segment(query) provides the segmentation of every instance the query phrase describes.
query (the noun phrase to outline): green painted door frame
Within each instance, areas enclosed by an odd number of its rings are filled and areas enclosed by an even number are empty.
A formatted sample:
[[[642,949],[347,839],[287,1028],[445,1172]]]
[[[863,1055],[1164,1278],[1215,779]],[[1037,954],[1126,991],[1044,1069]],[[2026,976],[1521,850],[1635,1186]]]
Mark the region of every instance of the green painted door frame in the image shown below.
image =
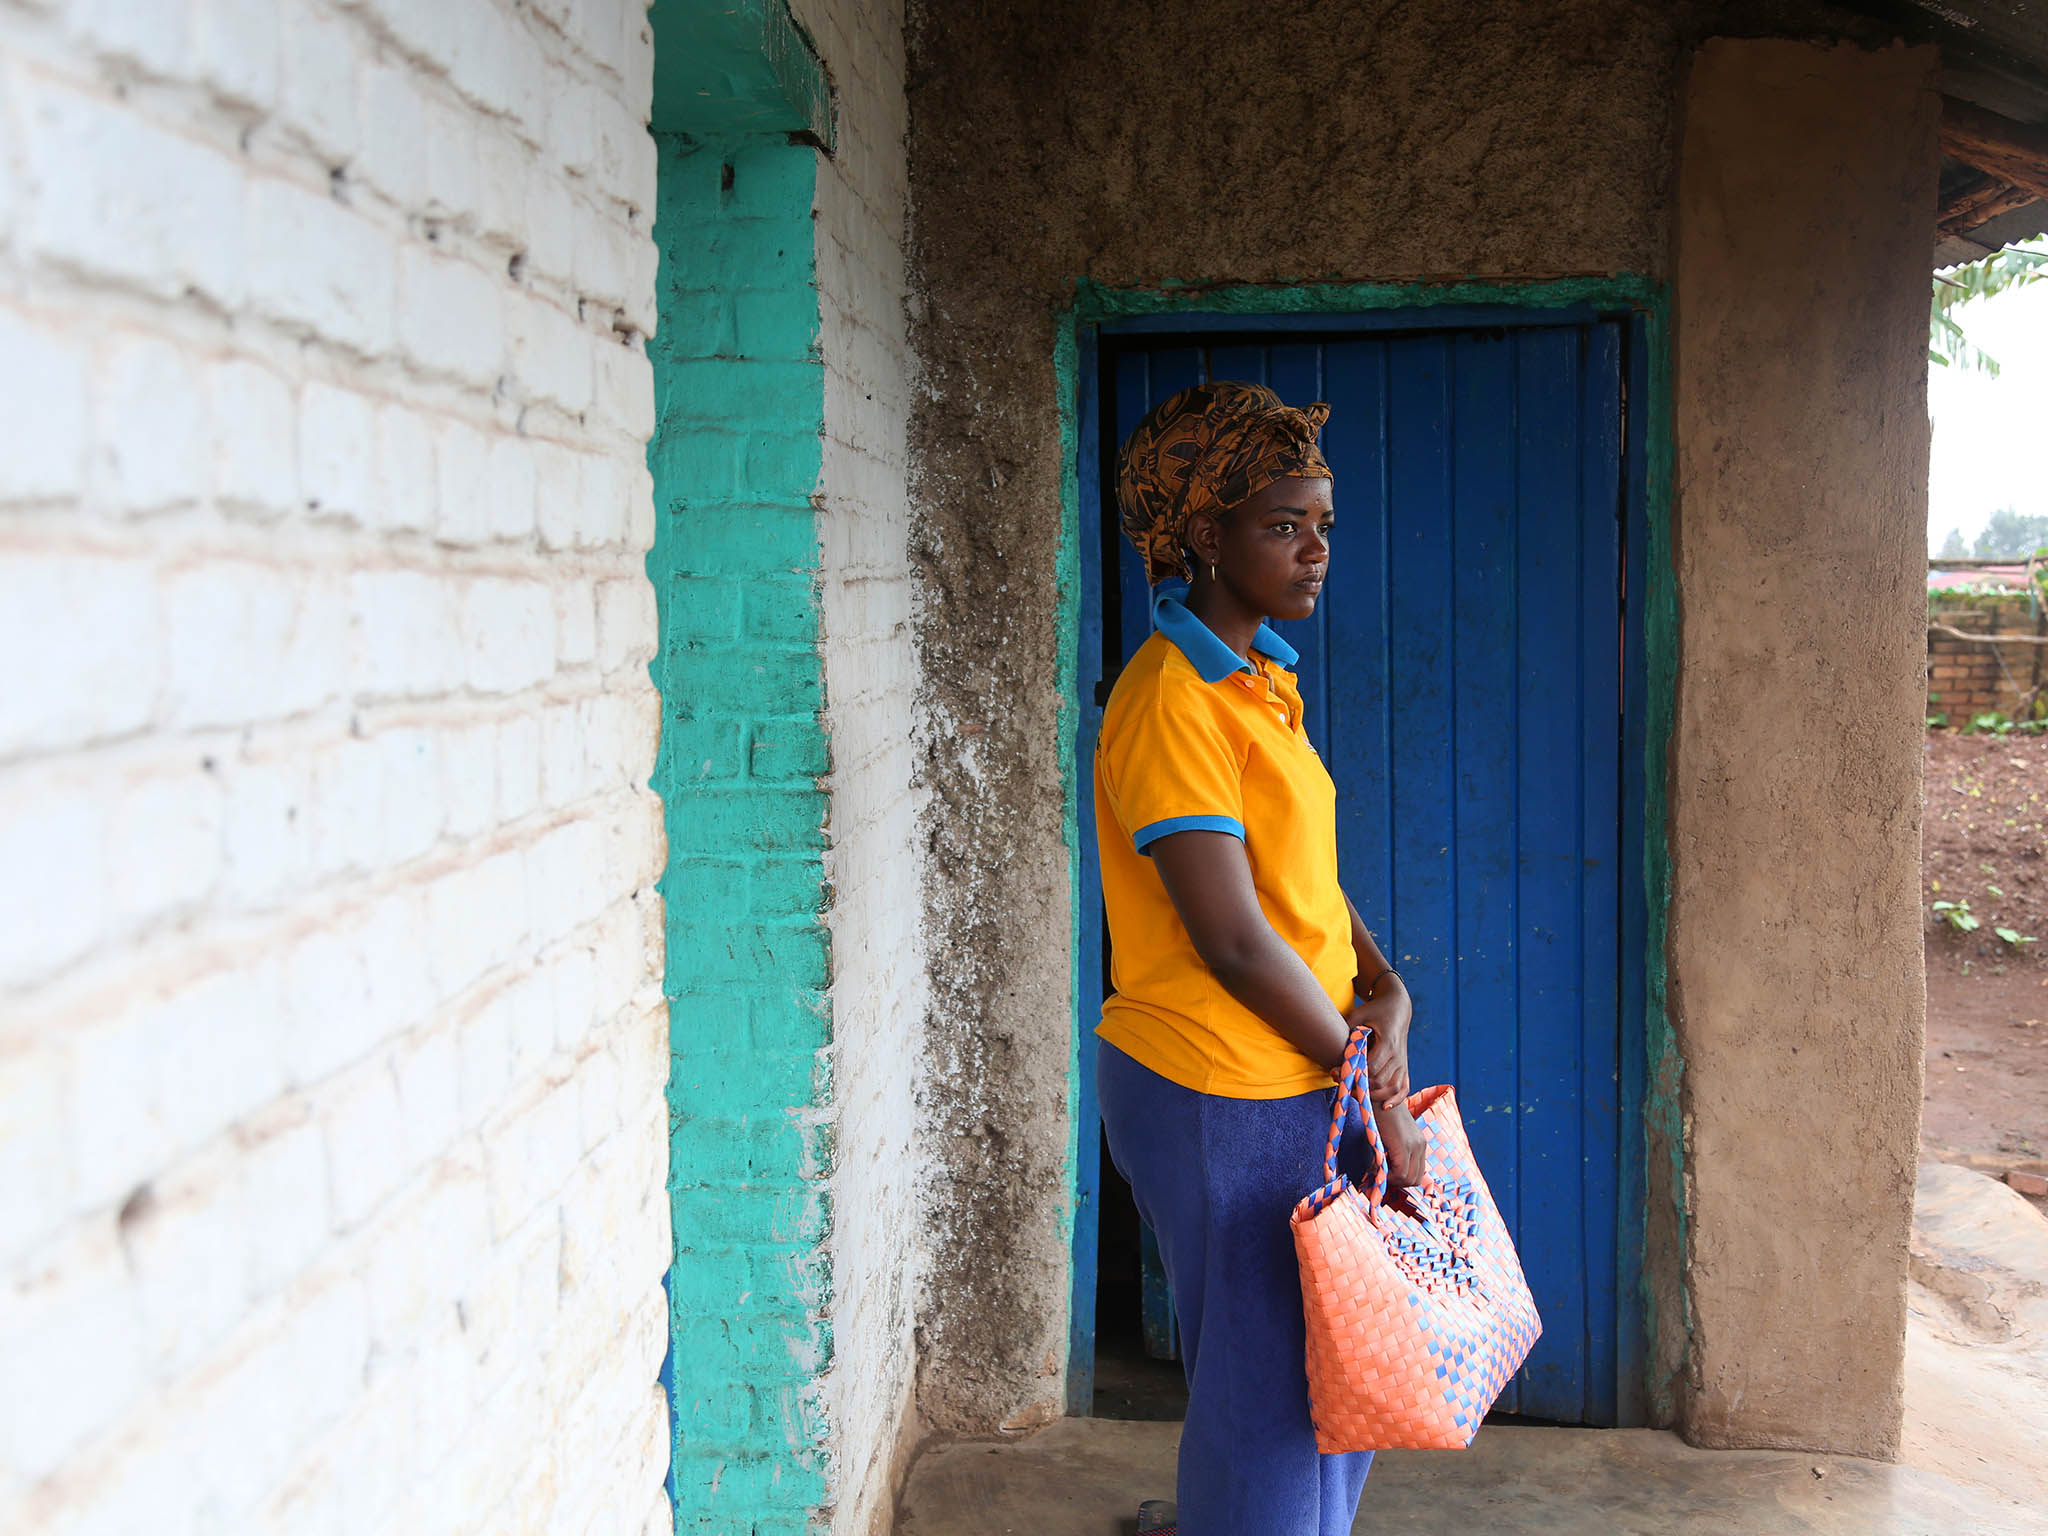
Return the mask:
[[[1636,461],[1633,519],[1645,534],[1629,555],[1626,577],[1632,632],[1641,637],[1625,678],[1626,750],[1640,763],[1638,804],[1624,807],[1624,827],[1640,827],[1642,881],[1639,933],[1626,934],[1625,971],[1639,992],[1640,1039],[1624,1042],[1622,1228],[1626,1288],[1622,1302],[1621,1423],[1671,1423],[1677,1411],[1672,1389],[1682,1365],[1690,1320],[1659,1315],[1659,1296],[1675,1293],[1683,1306],[1683,1286],[1657,1284],[1685,1251],[1680,1090],[1683,1068],[1666,1010],[1666,922],[1669,888],[1664,769],[1675,712],[1678,637],[1676,587],[1671,560],[1673,473],[1669,301],[1666,285],[1642,277],[1622,275],[1548,280],[1270,286],[1184,283],[1152,288],[1110,289],[1083,278],[1056,332],[1055,361],[1062,436],[1062,535],[1059,559],[1061,740],[1071,901],[1081,913],[1083,876],[1073,752],[1080,615],[1080,418],[1096,336],[1105,323],[1147,317],[1243,316],[1251,329],[1278,317],[1354,315],[1391,310],[1495,308],[1608,311],[1630,317],[1643,342],[1630,364],[1627,456]],[[1082,1013],[1079,924],[1072,967],[1074,1032],[1070,1076],[1069,1188],[1078,1187],[1093,1108],[1079,1103],[1080,1050],[1092,1047],[1091,1026]],[[1093,1330],[1077,1295],[1073,1328]],[[1069,1412],[1087,1411],[1070,1392]]]

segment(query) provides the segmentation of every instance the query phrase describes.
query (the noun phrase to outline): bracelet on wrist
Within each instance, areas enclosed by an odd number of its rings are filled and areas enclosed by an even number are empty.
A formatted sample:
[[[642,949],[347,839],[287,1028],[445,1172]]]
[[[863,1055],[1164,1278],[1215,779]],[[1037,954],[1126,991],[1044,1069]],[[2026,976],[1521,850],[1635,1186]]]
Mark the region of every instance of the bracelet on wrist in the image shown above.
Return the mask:
[[[1380,983],[1390,976],[1400,979],[1398,971],[1391,967],[1385,967],[1365,990],[1364,996],[1369,1000],[1374,996]]]

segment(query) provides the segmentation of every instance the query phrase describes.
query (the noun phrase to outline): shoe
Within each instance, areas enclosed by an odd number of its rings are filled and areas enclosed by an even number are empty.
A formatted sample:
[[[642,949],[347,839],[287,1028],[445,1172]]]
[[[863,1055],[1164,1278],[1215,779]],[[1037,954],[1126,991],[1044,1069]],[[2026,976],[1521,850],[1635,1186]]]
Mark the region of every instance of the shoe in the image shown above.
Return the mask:
[[[1155,1499],[1141,1502],[1138,1512],[1137,1530],[1138,1536],[1177,1536],[1177,1507],[1172,1501]]]

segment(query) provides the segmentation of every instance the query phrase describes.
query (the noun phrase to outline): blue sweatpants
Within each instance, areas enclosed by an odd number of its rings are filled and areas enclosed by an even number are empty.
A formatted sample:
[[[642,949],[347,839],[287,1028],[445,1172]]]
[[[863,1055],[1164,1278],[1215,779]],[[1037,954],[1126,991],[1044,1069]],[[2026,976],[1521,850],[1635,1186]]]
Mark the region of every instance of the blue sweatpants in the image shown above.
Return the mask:
[[[1289,1215],[1298,1199],[1320,1184],[1333,1089],[1273,1100],[1234,1099],[1197,1093],[1163,1078],[1105,1042],[1098,1042],[1098,1096],[1112,1159],[1132,1187],[1140,1215],[1156,1235],[1172,1292],[1190,1398],[1179,1453],[1177,1500],[1181,1536],[1350,1536],[1372,1453],[1321,1455],[1316,1448],[1304,1374],[1305,1328]],[[1340,1164],[1356,1177],[1367,1170],[1371,1155],[1356,1105],[1352,1105],[1340,1151]]]

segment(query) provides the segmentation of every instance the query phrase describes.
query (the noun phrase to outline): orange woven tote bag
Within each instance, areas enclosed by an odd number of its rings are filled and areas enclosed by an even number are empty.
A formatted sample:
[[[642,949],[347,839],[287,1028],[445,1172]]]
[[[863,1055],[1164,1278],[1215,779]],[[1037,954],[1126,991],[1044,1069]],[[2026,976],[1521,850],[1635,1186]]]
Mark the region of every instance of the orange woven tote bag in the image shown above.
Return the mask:
[[[1449,1085],[1414,1092],[1407,1103],[1428,1141],[1426,1181],[1406,1196],[1416,1215],[1386,1204],[1386,1157],[1365,1092],[1366,1030],[1361,1026],[1349,1040],[1326,1147],[1323,1185],[1299,1201],[1290,1218],[1299,1264],[1307,1333],[1306,1364],[1312,1414],[1320,1452],[1467,1447],[1502,1389],[1522,1364],[1541,1331],[1540,1319],[1504,1222],[1476,1165]],[[1337,1172],[1338,1146],[1348,1099],[1360,1102],[1376,1160],[1372,1187],[1365,1191]]]

